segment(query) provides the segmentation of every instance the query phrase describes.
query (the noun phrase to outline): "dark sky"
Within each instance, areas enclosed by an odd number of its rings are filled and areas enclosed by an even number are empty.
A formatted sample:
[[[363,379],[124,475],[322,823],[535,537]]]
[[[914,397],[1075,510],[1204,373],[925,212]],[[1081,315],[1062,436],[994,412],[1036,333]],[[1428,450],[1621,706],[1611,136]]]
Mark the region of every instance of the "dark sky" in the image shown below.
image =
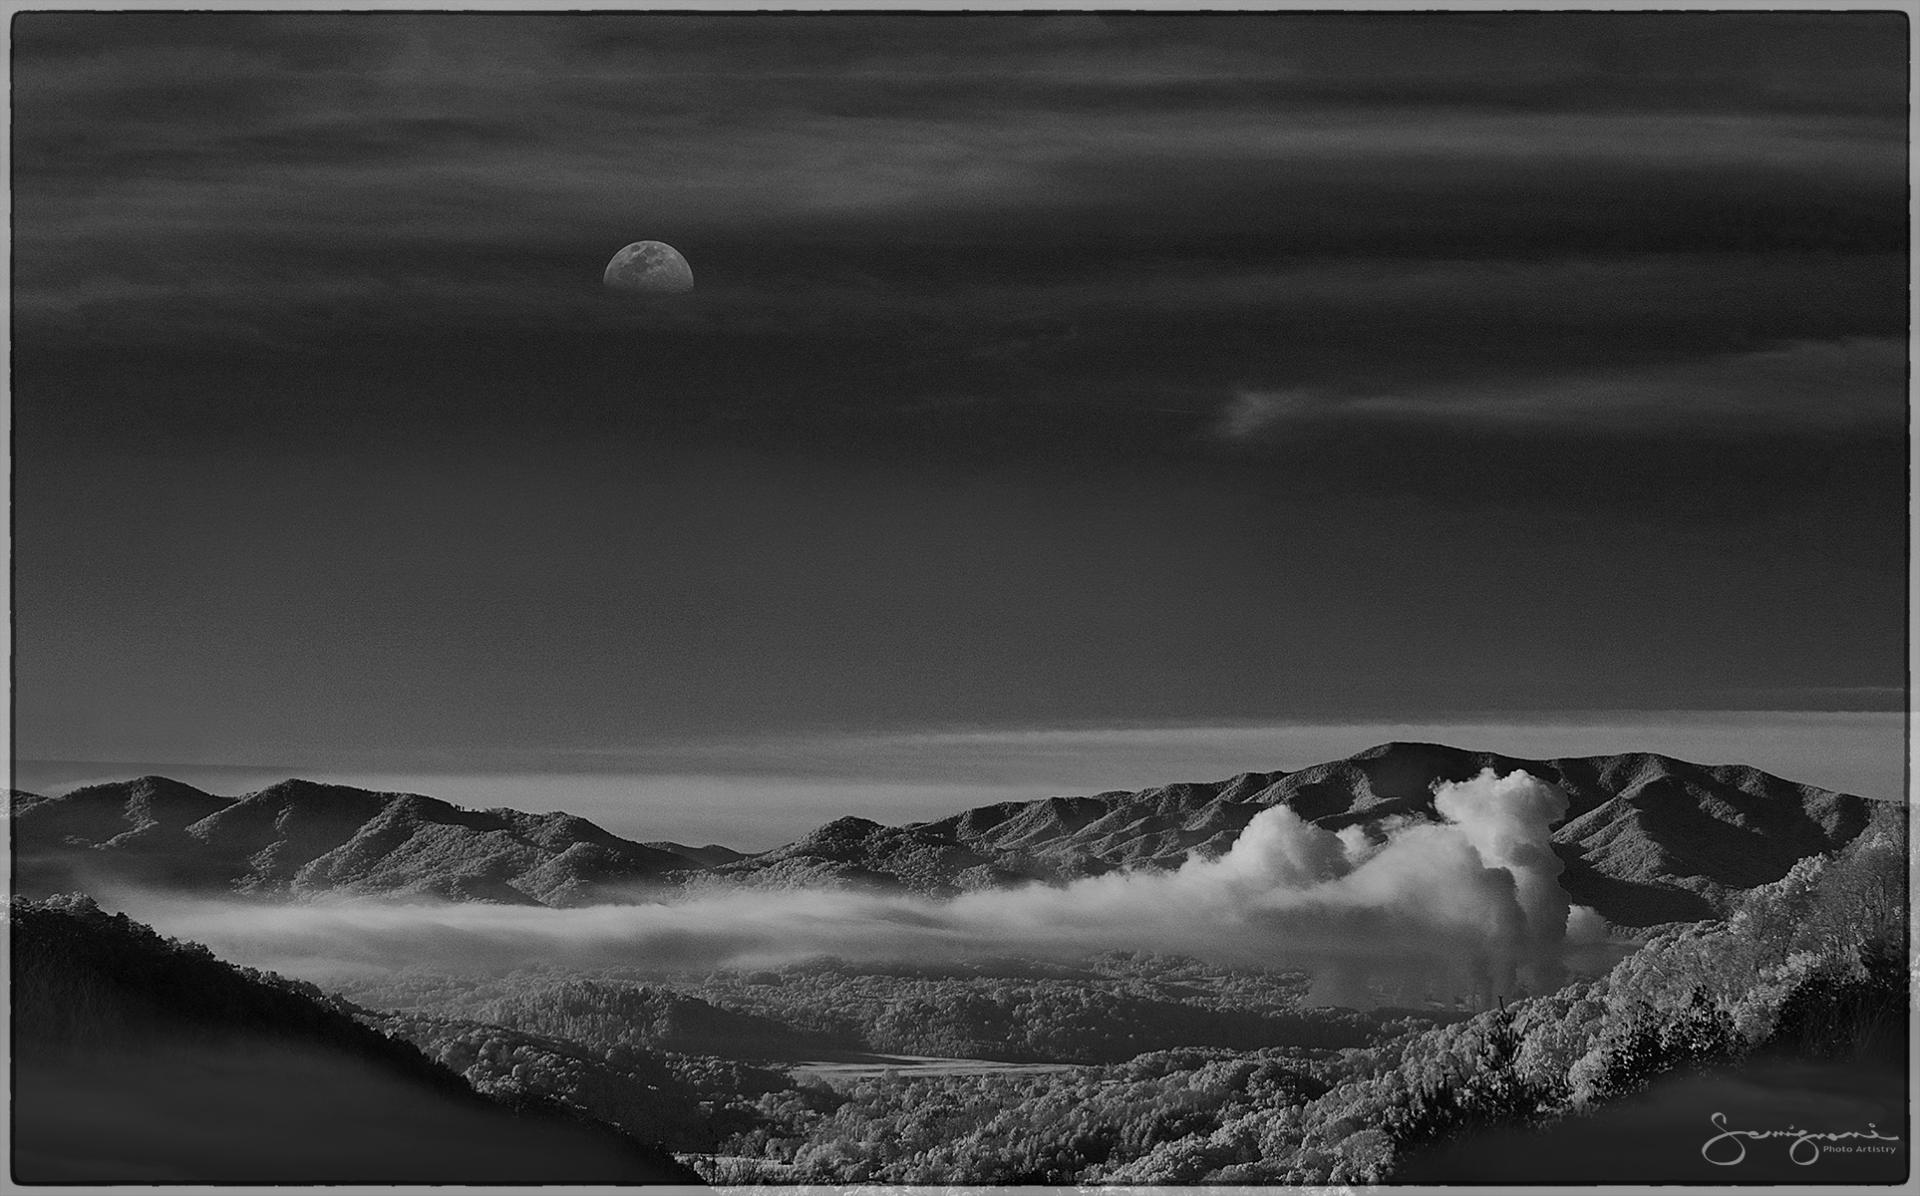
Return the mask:
[[[1901,707],[1907,538],[1907,24],[1899,14],[912,16],[35,14],[13,20],[13,454],[17,753],[59,759],[260,760],[293,754],[590,749],[680,736],[922,726],[1027,726],[1502,710]],[[606,258],[633,239],[669,241],[693,264],[691,295],[623,302],[600,287]]]

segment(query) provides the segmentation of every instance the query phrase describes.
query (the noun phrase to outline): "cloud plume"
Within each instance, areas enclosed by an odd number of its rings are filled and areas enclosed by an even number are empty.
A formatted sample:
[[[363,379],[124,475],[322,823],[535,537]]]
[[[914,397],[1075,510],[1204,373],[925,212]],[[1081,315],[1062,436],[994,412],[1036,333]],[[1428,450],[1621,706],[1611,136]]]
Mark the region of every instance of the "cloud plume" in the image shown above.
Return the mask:
[[[948,960],[1004,951],[1064,957],[1107,948],[1182,952],[1233,962],[1310,969],[1319,977],[1318,998],[1332,1003],[1470,994],[1483,998],[1558,984],[1571,954],[1591,945],[1594,916],[1568,906],[1547,829],[1567,808],[1559,789],[1522,771],[1501,778],[1491,771],[1435,790],[1436,822],[1404,815],[1336,831],[1310,824],[1284,806],[1261,811],[1225,854],[1161,873],[1116,873],[1066,884],[971,892],[946,900],[839,890],[710,889],[650,903],[561,910],[472,904],[418,905],[353,900],[290,905],[140,898],[126,904],[164,931],[206,943],[223,956],[296,975],[420,965],[459,972],[551,964],[572,967],[647,966],[670,969],[772,965],[825,954],[855,960]]]

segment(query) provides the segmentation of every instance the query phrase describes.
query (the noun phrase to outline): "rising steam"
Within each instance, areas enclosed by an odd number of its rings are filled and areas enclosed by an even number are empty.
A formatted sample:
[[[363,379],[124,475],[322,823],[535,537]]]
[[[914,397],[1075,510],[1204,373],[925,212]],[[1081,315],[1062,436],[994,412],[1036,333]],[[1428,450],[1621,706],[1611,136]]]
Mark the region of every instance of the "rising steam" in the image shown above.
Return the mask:
[[[129,906],[163,931],[205,943],[227,958],[296,975],[416,964],[446,970],[493,970],[545,963],[581,968],[637,965],[670,969],[773,965],[827,953],[851,960],[948,960],[1004,952],[1069,957],[1104,949],[1167,951],[1316,972],[1320,1000],[1359,1004],[1380,998],[1540,991],[1560,982],[1569,951],[1592,939],[1599,921],[1590,911],[1572,908],[1556,880],[1562,866],[1550,847],[1549,826],[1566,811],[1559,789],[1521,771],[1500,778],[1490,769],[1471,780],[1436,788],[1437,822],[1401,817],[1375,827],[1329,831],[1278,805],[1257,814],[1224,856],[1191,860],[1175,871],[1116,873],[1066,884],[973,892],[946,900],[822,889],[708,891],[654,904],[558,909],[467,904],[418,905],[356,900],[282,906],[142,897]]]

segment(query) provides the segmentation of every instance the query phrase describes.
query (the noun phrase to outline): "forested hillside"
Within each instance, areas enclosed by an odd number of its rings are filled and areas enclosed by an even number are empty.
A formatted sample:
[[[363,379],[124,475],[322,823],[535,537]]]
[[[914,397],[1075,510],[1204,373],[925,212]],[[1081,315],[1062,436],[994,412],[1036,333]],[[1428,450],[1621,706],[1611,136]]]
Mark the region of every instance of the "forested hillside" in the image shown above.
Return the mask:
[[[463,1018],[599,1044],[757,1060],[793,1060],[853,1051],[1020,1061],[1110,1062],[1172,1047],[1348,1046],[1366,1041],[1409,1014],[1422,1021],[1451,1016],[1445,1011],[1353,1010],[1302,1005],[1307,979],[1301,974],[1215,966],[1191,959],[1134,953],[1106,953],[1076,965],[1006,959],[984,967],[923,965],[865,966],[827,959],[764,970],[639,976],[611,968],[585,976],[553,969],[529,969],[502,976],[450,976],[425,973],[340,979],[337,984],[361,1003],[393,1010]]]
[[[357,1023],[351,1006],[312,987],[225,964],[197,945],[164,939],[149,929],[79,897],[36,903],[15,899],[9,912],[14,1080],[13,1176],[17,1181],[100,1183],[687,1182],[695,1178],[662,1152],[618,1133],[566,1104],[540,1099],[490,1100],[409,1045]]]
[[[1060,1074],[865,1080],[833,1112],[801,1118],[796,1136],[751,1133],[727,1145],[708,1173],[728,1181],[1150,1183],[1360,1183],[1390,1180],[1407,1160],[1452,1137],[1496,1126],[1543,1124],[1608,1106],[1666,1075],[1772,1056],[1836,1059],[1864,1068],[1904,1066],[1909,1010],[1904,818],[1888,806],[1867,833],[1835,857],[1811,857],[1743,900],[1731,919],[1666,933],[1603,977],[1446,1025],[1412,1030],[1388,1041],[1336,1051],[1174,1052]]]

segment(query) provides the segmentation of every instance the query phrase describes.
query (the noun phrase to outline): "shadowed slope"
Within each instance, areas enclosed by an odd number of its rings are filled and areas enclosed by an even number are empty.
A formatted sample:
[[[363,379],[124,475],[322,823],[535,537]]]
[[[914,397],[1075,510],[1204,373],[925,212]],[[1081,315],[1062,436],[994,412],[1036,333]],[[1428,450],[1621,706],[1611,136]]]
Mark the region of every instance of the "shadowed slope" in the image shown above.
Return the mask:
[[[488,1100],[414,1049],[357,1023],[344,1006],[313,988],[231,968],[200,948],[164,940],[145,927],[83,903],[15,903],[10,918],[14,1064],[13,1179],[30,1183],[533,1183],[693,1183],[698,1179],[666,1155],[552,1105],[534,1102],[513,1109]]]

